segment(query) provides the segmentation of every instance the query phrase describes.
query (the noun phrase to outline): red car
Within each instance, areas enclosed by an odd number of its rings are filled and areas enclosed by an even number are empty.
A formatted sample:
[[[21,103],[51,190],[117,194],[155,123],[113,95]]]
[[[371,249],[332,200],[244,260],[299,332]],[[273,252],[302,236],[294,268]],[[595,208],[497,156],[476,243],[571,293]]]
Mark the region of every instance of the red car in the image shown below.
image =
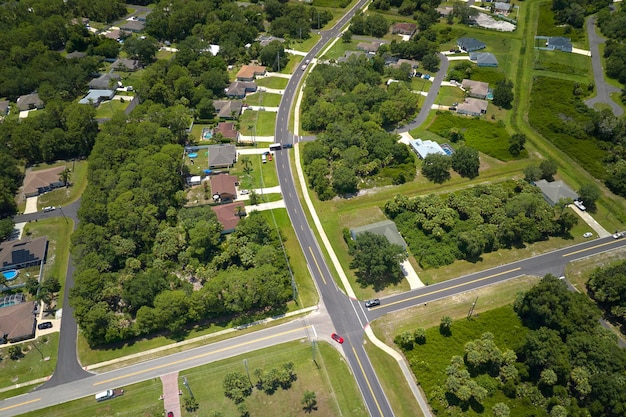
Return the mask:
[[[333,340],[334,340],[340,344],[343,344],[344,340],[343,338],[335,333],[334,332],[331,336]]]

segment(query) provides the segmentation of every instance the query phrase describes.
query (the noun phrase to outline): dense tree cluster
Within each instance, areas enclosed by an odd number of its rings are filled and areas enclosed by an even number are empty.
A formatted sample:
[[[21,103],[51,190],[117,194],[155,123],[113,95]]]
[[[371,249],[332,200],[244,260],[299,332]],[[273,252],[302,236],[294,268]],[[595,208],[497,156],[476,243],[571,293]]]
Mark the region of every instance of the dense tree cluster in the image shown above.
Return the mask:
[[[574,1],[568,0],[552,0],[552,9],[555,13],[555,20],[559,23],[569,25],[576,28],[582,28],[584,24],[585,16],[596,13],[600,10],[608,7],[612,2],[609,0],[578,0]]]
[[[361,12],[357,12],[351,21],[350,30],[354,35],[367,35],[375,37],[382,37],[389,31],[390,23],[382,15],[373,13],[365,15]]]
[[[586,285],[589,291],[589,295],[594,299],[603,310],[610,320],[618,324],[623,333],[626,328],[626,261],[615,265],[596,269],[590,277]]]
[[[559,205],[552,207],[546,202],[538,188],[527,183],[512,181],[488,186],[482,185],[447,195],[433,195],[411,198],[399,194],[385,205],[385,213],[394,220],[412,252],[423,267],[437,267],[452,263],[456,259],[476,260],[484,253],[508,247],[544,240],[552,236],[568,234],[570,229],[576,224],[576,216]]]
[[[91,345],[108,343],[164,329],[176,334],[181,332],[185,323],[218,316],[235,314],[284,304],[292,295],[286,263],[277,234],[260,213],[241,221],[237,229],[226,242],[221,239],[221,227],[210,207],[182,208],[185,203],[180,159],[183,152],[177,126],[185,126],[186,116],[173,109],[149,103],[138,106],[131,118],[119,113],[103,127],[89,160],[88,184],[79,213],[80,221],[78,229],[72,237],[73,252],[78,261],[75,277],[75,285],[70,294],[70,300],[82,331]],[[194,277],[204,285],[196,292],[188,277]]]
[[[365,232],[356,236],[349,246],[349,254],[353,257],[350,267],[356,270],[357,281],[363,287],[371,285],[377,291],[384,289],[387,285],[399,283],[404,277],[400,263],[407,259],[407,255],[405,250],[401,245],[390,243],[387,237],[369,232]]]
[[[304,4],[290,4],[286,2],[277,0],[269,0],[265,2],[265,9],[267,20],[271,22],[269,32],[273,35],[279,37],[288,37],[294,39],[308,39],[310,36],[310,30],[313,28],[317,30],[320,29],[333,18],[333,14],[327,10],[319,10],[314,7],[305,6]]]
[[[14,196],[15,196],[23,179],[23,173],[18,167],[18,162],[11,154],[5,143],[0,144],[0,241],[6,239],[13,231],[14,224],[11,217],[17,212],[17,207]]]

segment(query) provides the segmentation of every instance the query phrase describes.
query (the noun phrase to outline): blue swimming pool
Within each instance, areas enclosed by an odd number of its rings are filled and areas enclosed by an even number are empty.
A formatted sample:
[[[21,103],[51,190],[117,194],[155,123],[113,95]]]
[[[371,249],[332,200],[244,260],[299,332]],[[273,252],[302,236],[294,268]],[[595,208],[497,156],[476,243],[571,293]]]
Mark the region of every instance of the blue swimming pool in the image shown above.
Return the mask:
[[[446,154],[446,155],[450,156],[450,155],[454,154],[454,151],[449,144],[445,143],[440,145],[443,150]]]
[[[2,274],[6,280],[12,280],[16,278],[18,274],[18,271],[14,269],[12,270],[3,271]]]
[[[193,152],[195,153],[192,153],[188,154],[189,158],[195,158],[197,157],[197,153]]]

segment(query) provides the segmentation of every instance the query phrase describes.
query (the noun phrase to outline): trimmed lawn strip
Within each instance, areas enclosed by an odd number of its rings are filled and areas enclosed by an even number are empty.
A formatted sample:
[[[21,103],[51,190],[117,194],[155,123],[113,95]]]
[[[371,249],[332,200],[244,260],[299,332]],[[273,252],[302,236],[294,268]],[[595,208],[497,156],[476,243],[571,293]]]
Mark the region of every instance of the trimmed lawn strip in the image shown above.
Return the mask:
[[[319,58],[323,60],[326,59],[330,60],[332,59],[336,60],[344,56],[346,51],[357,51],[356,45],[362,41],[357,40],[353,40],[347,44],[341,40],[336,41],[327,53]]]
[[[275,77],[271,76],[269,77],[265,77],[256,79],[255,82],[258,86],[276,89],[285,89],[290,79],[279,77]]]
[[[246,110],[240,117],[240,124],[241,126],[240,131],[242,135],[249,136],[256,134],[256,136],[270,136],[274,135],[276,120],[276,112],[262,111],[256,111]],[[256,126],[256,133],[255,130],[255,124]]]
[[[130,104],[131,98],[130,98],[124,102],[115,99],[106,101],[100,104],[96,110],[96,118],[110,118],[116,113],[120,111],[124,111],[128,106]]]
[[[262,93],[259,92],[248,95],[244,100],[247,104],[255,106],[278,107],[282,98],[282,95],[278,94],[264,92]]]
[[[252,372],[258,368],[268,371],[287,362],[294,362],[297,378],[288,390],[280,389],[270,396],[255,389],[252,395],[244,401],[256,417],[272,417],[278,415],[300,415],[303,411],[300,401],[305,390],[315,391],[318,404],[318,414],[325,416],[347,416],[364,417],[368,415],[355,382],[342,357],[326,343],[317,343],[316,360],[320,368],[313,363],[311,344],[298,341],[275,346],[180,372],[180,377],[185,376],[199,404],[198,411],[202,414],[183,412],[182,416],[195,415],[208,415],[211,410],[219,410],[227,417],[239,416],[234,402],[224,396],[223,381],[226,374],[233,371],[246,372],[242,361],[246,358],[253,382],[257,382]],[[162,402],[158,399],[162,392],[162,385],[159,379],[155,379],[123,387],[125,391],[124,395],[116,399],[100,403],[95,402],[92,396],[24,415],[25,416],[52,416],[67,417],[93,415],[139,416],[158,406],[158,411],[162,411]],[[186,394],[186,388],[179,383],[180,389]]]
[[[423,414],[411,390],[405,381],[403,374],[397,362],[394,358],[375,346],[366,339],[364,347],[371,362],[378,378],[396,417],[423,417]]]
[[[211,128],[214,126],[209,124],[194,123],[191,130],[191,135],[193,138],[194,142],[201,143],[202,143],[202,132],[204,128]]]
[[[287,74],[291,74],[300,67],[299,66],[299,65],[303,58],[301,55],[291,54],[289,54],[289,60],[287,64],[284,68],[281,68],[280,73]]]
[[[25,354],[22,358],[16,361],[10,359],[8,352],[8,347],[1,348],[2,361],[0,361],[0,387],[7,387],[52,375],[56,366],[59,335],[58,331],[47,335],[38,337],[38,339],[19,344],[22,348]],[[16,395],[20,392],[28,392],[37,386],[35,385],[1,393],[0,394],[0,399],[8,398]],[[44,360],[44,358],[49,358],[49,360]]]
[[[61,285],[61,289],[54,301],[56,304],[56,310],[62,308],[63,295],[65,290],[65,281],[69,256],[70,235],[72,234],[74,223],[72,219],[60,217],[55,218],[44,219],[34,223],[28,223],[24,229],[24,233],[31,238],[46,236],[48,240],[47,259],[46,265],[44,266],[42,279],[52,276],[58,278]]]
[[[83,193],[87,185],[87,172],[88,164],[87,160],[78,160],[76,161],[64,161],[56,163],[52,165],[46,165],[39,168],[48,168],[54,166],[65,165],[68,169],[72,170],[69,180],[70,186],[57,189],[39,196],[37,201],[39,209],[48,206],[65,206],[77,200]]]

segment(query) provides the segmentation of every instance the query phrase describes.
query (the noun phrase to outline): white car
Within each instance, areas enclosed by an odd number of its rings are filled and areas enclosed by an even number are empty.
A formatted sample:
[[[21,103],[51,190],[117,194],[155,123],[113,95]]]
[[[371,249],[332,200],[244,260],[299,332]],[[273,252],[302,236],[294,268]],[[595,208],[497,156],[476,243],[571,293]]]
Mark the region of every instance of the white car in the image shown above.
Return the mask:
[[[53,206],[46,206],[48,207],[44,207],[43,210],[45,212],[50,212],[55,210],[56,208]]]
[[[589,232],[587,232],[583,234],[584,239],[585,238],[589,238],[593,236],[593,233]]]
[[[582,211],[585,211],[586,209],[586,207],[584,206],[582,201],[580,201],[576,200],[575,202],[574,200],[574,205]]]
[[[624,235],[624,233],[620,232],[615,232],[617,233],[613,234],[613,238],[615,239],[619,239],[623,237]]]
[[[249,190],[245,189],[240,191],[240,195],[247,195],[251,192]]]

